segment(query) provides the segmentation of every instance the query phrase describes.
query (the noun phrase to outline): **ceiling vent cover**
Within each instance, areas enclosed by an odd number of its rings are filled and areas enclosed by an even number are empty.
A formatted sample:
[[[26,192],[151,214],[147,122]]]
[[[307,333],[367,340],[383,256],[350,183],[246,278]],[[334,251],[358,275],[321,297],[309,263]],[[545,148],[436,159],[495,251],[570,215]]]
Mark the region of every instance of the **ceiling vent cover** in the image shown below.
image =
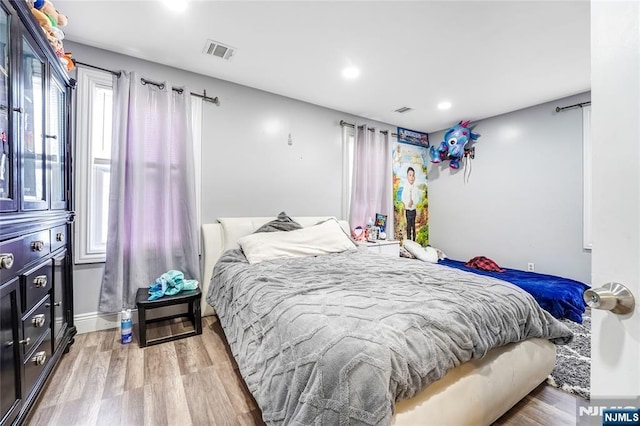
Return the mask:
[[[394,111],[394,112],[399,113],[405,113],[412,110],[412,108],[405,106],[400,108],[399,108]]]
[[[203,53],[209,55],[223,59],[230,60],[234,53],[235,53],[236,49],[230,46],[208,39],[203,50]]]

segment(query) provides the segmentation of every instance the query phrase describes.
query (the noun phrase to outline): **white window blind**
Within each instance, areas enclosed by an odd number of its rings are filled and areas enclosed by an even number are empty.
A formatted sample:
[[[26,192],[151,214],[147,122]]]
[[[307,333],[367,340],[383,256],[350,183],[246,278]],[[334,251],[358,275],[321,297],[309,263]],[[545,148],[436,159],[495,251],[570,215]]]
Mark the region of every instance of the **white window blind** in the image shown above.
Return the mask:
[[[76,148],[75,157],[77,166],[75,176],[75,209],[77,213],[75,224],[75,263],[87,263],[104,262],[106,250],[111,148],[113,101],[113,77],[111,73],[101,71],[79,68],[76,110]]]
[[[355,129],[344,125],[342,138],[343,142],[343,176],[342,183],[343,181],[342,196],[342,220],[349,220],[349,213],[353,180],[353,168],[355,139]]]

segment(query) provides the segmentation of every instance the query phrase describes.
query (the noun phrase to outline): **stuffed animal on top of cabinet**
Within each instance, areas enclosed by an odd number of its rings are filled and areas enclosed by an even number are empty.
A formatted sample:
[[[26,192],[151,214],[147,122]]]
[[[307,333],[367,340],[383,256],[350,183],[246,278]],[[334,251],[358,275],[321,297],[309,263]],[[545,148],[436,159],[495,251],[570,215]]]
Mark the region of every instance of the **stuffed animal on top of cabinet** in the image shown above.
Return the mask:
[[[31,12],[36,19],[46,36],[48,41],[55,53],[67,70],[73,69],[74,65],[69,59],[69,55],[65,51],[62,41],[64,38],[64,32],[59,28],[67,25],[68,21],[66,16],[58,11],[50,0],[26,0],[30,8]]]

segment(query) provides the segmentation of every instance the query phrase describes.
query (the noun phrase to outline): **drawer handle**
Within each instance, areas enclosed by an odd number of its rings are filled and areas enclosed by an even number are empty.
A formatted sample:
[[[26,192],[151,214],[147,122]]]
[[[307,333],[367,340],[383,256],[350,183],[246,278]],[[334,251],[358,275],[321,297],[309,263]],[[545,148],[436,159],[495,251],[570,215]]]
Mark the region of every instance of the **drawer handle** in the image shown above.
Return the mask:
[[[22,107],[15,107],[14,106],[13,111],[20,113],[24,113],[24,108]]]
[[[27,338],[23,340],[18,341],[20,342],[18,343],[25,345],[25,346],[29,346],[31,342],[31,339],[29,338]]]
[[[43,314],[37,314],[39,315],[35,315],[32,319],[32,323],[35,328],[39,328],[44,326],[45,322],[45,315]]]
[[[47,358],[46,353],[45,351],[41,351],[34,354],[34,355],[31,359],[32,362],[37,366],[43,365],[45,362]]]
[[[57,139],[57,135],[50,135],[47,134],[46,133],[45,138],[52,139]]]
[[[33,281],[35,287],[38,288],[42,288],[46,287],[47,283],[47,276],[45,275],[39,275],[41,276],[36,276]]]
[[[57,233],[56,236],[56,241],[60,242],[64,241],[64,234],[62,233]]]
[[[59,301],[53,304],[54,307],[58,307],[62,305],[62,303],[63,302]],[[52,306],[50,303],[46,303],[45,306],[46,307],[48,308]]]
[[[11,253],[4,253],[0,254],[0,269],[11,269],[13,265],[14,261],[14,255]]]
[[[31,243],[31,247],[33,251],[42,251],[44,247],[44,241],[34,241]]]

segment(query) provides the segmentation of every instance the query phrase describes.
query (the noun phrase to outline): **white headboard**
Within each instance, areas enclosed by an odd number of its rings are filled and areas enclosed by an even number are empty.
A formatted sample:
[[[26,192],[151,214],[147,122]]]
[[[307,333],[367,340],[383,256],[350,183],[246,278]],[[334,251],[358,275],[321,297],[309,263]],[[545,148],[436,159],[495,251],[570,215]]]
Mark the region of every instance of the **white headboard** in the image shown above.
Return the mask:
[[[201,289],[203,294],[201,309],[202,316],[211,315],[215,313],[214,309],[206,302],[206,298],[208,291],[214,266],[219,258],[225,250],[234,247],[238,247],[236,241],[240,238],[252,233],[264,224],[277,218],[275,217],[241,217],[239,218],[219,218],[217,223],[202,224],[203,245],[201,278],[202,277]],[[293,217],[294,220],[304,227],[310,226],[314,225],[323,220],[330,218],[328,215],[323,217]],[[350,228],[347,221],[338,221],[347,234],[350,235]]]

